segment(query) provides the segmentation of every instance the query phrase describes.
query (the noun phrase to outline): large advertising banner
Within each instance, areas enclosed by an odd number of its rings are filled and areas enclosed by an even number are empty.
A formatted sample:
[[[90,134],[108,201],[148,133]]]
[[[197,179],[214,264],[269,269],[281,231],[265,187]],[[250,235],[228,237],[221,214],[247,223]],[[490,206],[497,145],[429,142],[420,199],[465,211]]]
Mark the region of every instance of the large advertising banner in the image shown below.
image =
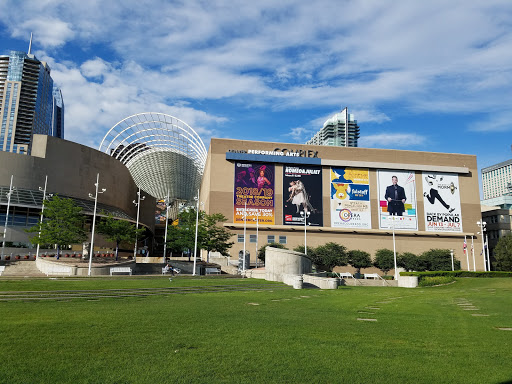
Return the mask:
[[[295,165],[284,165],[283,170],[283,221],[284,225],[300,225],[323,226],[322,197],[322,174],[321,167],[317,166]],[[304,220],[304,215],[306,215],[306,223]]]
[[[247,212],[246,222],[254,222],[258,219],[260,224],[264,224],[271,225],[275,224],[274,205],[274,197],[275,169],[273,164],[237,162],[235,166],[234,199],[234,223],[244,223],[244,212]]]
[[[386,229],[407,230],[418,230],[416,191],[415,171],[378,170],[379,215],[379,229]]]
[[[330,199],[331,227],[348,228],[371,229],[371,212],[369,182],[369,170],[356,168],[342,167],[331,168]]]
[[[462,232],[462,226],[459,187],[458,175],[454,174],[434,173],[424,173],[422,175],[426,231],[445,232]]]

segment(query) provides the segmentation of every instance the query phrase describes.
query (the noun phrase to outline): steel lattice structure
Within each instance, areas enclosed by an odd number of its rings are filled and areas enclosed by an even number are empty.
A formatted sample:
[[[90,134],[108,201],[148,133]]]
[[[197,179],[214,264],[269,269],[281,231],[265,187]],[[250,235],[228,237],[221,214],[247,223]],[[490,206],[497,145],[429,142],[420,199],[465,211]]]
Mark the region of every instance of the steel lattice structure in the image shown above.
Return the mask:
[[[133,115],[121,120],[107,132],[98,149],[118,159],[127,166],[136,184],[145,191],[158,199],[165,198],[169,193],[169,199],[191,201],[196,194],[200,184],[206,160],[207,152],[206,147],[196,131],[180,119],[166,114],[153,112],[146,112]]]

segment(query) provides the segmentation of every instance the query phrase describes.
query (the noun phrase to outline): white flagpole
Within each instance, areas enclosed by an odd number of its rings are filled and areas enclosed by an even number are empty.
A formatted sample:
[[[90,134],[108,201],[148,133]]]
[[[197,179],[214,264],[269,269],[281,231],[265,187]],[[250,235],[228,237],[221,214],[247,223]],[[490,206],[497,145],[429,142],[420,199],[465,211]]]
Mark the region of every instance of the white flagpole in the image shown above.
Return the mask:
[[[472,244],[472,254],[473,260],[474,272],[476,272],[476,263],[475,259],[474,248],[473,235],[471,236]]]
[[[466,253],[467,261],[467,270],[470,271],[469,259],[469,255],[467,251],[467,247],[466,236],[465,234],[464,245],[464,252]]]

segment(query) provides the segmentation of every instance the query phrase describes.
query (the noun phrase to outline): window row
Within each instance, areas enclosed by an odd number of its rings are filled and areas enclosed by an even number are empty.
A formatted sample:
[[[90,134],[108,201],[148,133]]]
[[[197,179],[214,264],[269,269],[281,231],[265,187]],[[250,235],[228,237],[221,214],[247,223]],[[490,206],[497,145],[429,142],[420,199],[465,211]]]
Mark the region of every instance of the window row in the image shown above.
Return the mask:
[[[281,244],[287,244],[287,236],[280,235],[278,236],[278,240],[277,242]],[[267,235],[267,243],[276,243],[276,236],[274,235]],[[257,235],[250,234],[252,235],[249,235],[249,243],[257,243],[258,240]],[[237,242],[240,243],[244,243],[244,236],[243,234],[239,234],[237,238]]]

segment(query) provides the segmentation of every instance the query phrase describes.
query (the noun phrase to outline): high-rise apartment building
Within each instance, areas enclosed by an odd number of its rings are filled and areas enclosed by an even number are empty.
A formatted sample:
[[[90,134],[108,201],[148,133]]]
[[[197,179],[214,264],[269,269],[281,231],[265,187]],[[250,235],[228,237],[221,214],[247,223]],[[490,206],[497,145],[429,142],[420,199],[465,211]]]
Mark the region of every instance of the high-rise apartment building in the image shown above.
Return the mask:
[[[512,159],[482,169],[482,177],[483,199],[485,200],[512,194]]]
[[[0,150],[9,152],[30,154],[33,134],[44,134],[64,138],[64,105],[60,89],[56,88],[50,73],[50,68],[46,62],[40,62],[29,50],[29,54],[19,51],[11,51],[9,55],[0,55]]]
[[[322,145],[348,147],[358,147],[359,128],[353,114],[349,114],[346,106],[341,112],[334,115],[325,122],[322,129],[317,132],[306,144],[309,145]]]

